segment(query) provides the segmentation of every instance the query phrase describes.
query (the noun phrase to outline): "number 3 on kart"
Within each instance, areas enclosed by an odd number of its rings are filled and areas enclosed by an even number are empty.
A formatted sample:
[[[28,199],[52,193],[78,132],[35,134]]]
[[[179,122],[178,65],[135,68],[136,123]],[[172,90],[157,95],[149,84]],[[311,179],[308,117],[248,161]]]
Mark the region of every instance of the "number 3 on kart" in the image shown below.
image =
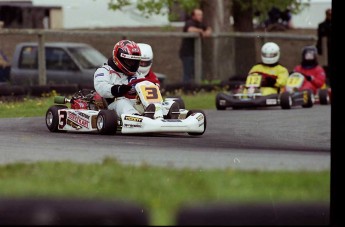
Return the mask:
[[[157,86],[140,86],[140,89],[143,95],[143,99],[144,97],[145,101],[149,101],[148,100],[151,102],[162,102],[162,97],[159,91]]]

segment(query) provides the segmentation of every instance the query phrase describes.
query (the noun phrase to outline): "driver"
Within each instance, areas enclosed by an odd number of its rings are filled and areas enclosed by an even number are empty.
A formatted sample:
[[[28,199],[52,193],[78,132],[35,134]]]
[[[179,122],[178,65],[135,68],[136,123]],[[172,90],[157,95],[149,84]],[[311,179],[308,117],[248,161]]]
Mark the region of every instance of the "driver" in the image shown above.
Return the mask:
[[[261,51],[261,62],[255,65],[250,69],[249,74],[256,73],[262,75],[261,87],[266,89],[262,89],[262,94],[267,95],[279,93],[281,88],[282,88],[286,85],[287,79],[289,75],[287,68],[279,64],[280,52],[280,48],[276,43],[272,42],[267,42],[262,46]]]
[[[298,72],[304,75],[305,79],[309,82],[303,84],[303,87],[307,89],[311,89],[315,95],[317,93],[318,89],[325,87],[326,87],[326,74],[324,68],[319,65],[317,59],[317,50],[315,46],[305,46],[302,50],[302,58],[301,63],[294,68],[294,72]]]
[[[96,92],[106,99],[108,103],[108,109],[115,110],[118,116],[122,114],[131,114],[140,115],[138,111],[134,106],[136,102],[135,96],[133,95],[135,92],[133,87],[128,85],[130,81],[142,78],[145,78],[145,76],[137,72],[141,58],[141,52],[139,46],[134,41],[126,40],[121,40],[115,44],[112,53],[112,57],[107,60],[109,61],[96,70],[94,74],[94,85]],[[144,116],[153,118],[155,110],[155,104],[151,104],[145,109]]]
[[[152,69],[153,59],[153,53],[152,48],[149,44],[143,43],[138,43],[139,48],[140,46],[141,54],[141,61],[138,70],[138,72],[145,76],[146,79],[154,83],[159,87],[160,87],[160,82],[155,74]],[[169,104],[167,102],[163,102],[162,104],[165,109],[168,110],[168,115],[167,113],[168,118],[173,119],[177,119],[179,115],[179,104],[176,102]]]
[[[160,86],[160,82],[157,77],[155,73],[152,71],[153,57],[153,53],[152,48],[149,44],[143,43],[138,43],[141,53],[141,59],[140,64],[138,69],[139,73],[143,74],[146,78],[148,80],[154,83],[158,86]]]

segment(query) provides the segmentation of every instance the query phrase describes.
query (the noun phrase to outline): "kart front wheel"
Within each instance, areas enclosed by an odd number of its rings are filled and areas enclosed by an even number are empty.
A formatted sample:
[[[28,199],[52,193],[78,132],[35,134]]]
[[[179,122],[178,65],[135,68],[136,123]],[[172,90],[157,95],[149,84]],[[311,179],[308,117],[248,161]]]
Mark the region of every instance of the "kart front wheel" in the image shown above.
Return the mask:
[[[292,103],[292,98],[290,93],[288,92],[283,92],[280,96],[280,104],[282,109],[291,109]]]
[[[302,92],[306,92],[305,104],[302,105],[303,108],[311,108],[313,105],[315,101],[315,98],[313,92],[311,90],[307,90]],[[303,95],[304,97],[304,94]]]
[[[59,123],[59,115],[58,111],[61,109],[67,109],[68,107],[64,105],[54,105],[49,108],[46,113],[46,125],[49,130],[49,131],[54,132],[65,132],[65,130],[60,130],[58,129]]]
[[[319,99],[320,104],[323,105],[328,105],[330,102],[330,98],[329,94],[328,89],[320,89],[318,93]]]
[[[113,110],[101,110],[98,114],[97,116],[96,125],[98,132],[103,135],[112,135],[116,133],[117,127],[117,115],[115,111]]]
[[[217,94],[216,99],[216,109],[219,110],[225,110],[226,108],[226,99],[225,101],[222,97],[221,99],[222,94]]]
[[[198,133],[192,132],[188,132],[189,135],[193,135],[198,136],[203,135],[206,130],[207,123],[206,114],[205,115],[204,111],[200,110],[189,110],[186,115],[186,119],[187,118],[191,115],[195,113],[201,113],[203,115],[204,119],[204,130],[201,132],[196,132]]]

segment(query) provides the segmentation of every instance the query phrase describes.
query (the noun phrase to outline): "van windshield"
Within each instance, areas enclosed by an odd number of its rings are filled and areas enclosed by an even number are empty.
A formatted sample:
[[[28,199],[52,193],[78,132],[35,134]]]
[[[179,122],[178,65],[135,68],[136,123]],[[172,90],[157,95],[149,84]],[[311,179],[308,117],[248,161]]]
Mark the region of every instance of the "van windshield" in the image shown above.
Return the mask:
[[[82,68],[89,69],[96,68],[102,65],[107,62],[107,58],[105,56],[95,49],[90,47],[70,47],[68,49],[72,56],[78,61]]]

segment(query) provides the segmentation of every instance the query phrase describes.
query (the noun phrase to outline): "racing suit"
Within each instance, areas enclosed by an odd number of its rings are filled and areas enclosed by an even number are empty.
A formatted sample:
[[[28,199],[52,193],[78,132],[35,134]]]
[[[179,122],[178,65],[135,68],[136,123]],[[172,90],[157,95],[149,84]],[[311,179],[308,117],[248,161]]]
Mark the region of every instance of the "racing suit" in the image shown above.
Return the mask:
[[[306,76],[311,76],[311,80],[310,81],[306,81],[303,85],[303,88],[312,90],[314,94],[316,94],[319,88],[325,87],[326,75],[325,70],[319,65],[316,66],[312,68],[304,68],[300,65],[297,65],[294,69],[295,72],[297,72],[301,73]]]
[[[160,87],[160,82],[157,77],[156,75],[152,70],[152,68],[151,68],[148,73],[146,76],[145,74],[145,76],[147,80],[152,82],[156,84],[156,85]]]
[[[130,91],[128,90],[133,89],[126,85],[131,81],[136,79],[145,78],[144,75],[140,75],[139,72],[132,76],[128,76],[121,72],[116,66],[111,59],[108,59],[108,63],[97,69],[94,75],[94,85],[96,92],[107,100],[108,104],[108,109],[115,110],[118,116],[121,116],[121,114],[139,114],[138,110],[134,106],[136,101],[135,96],[128,98],[124,96]],[[134,92],[132,90],[129,92]]]
[[[263,79],[263,82],[261,86],[262,90],[262,95],[265,95],[276,94],[280,92],[280,88],[283,88],[286,84],[289,73],[287,69],[283,66],[279,64],[270,65],[262,64],[264,63],[260,63],[255,65],[254,65],[249,72],[249,74],[257,72],[263,76],[262,81]],[[270,79],[274,82],[273,83],[269,85],[265,82],[269,79]]]

